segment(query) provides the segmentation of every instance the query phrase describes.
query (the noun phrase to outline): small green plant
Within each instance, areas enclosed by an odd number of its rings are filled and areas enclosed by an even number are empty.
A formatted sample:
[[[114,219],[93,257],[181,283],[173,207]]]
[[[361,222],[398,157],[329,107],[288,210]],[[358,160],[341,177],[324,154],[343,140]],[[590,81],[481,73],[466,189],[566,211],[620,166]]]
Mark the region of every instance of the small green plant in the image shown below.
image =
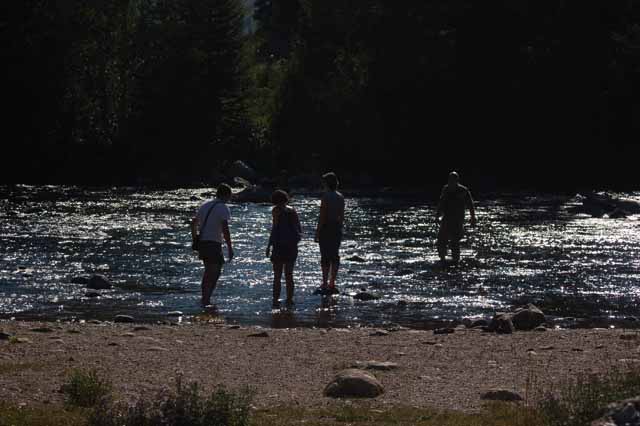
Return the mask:
[[[70,374],[66,383],[62,385],[61,390],[64,395],[66,404],[72,406],[83,407],[87,408],[95,406],[111,394],[112,386],[110,381],[102,376],[94,369],[88,371],[75,369]]]
[[[184,426],[248,426],[250,422],[250,402],[253,394],[247,389],[236,393],[220,387],[207,396],[202,394],[199,384],[193,383],[185,386],[181,378],[177,378],[175,390],[158,394],[154,400],[148,400],[141,397],[134,406],[118,404],[105,400],[96,407],[89,419],[88,426],[138,426],[143,425]]]
[[[549,426],[582,426],[591,422],[601,416],[609,403],[637,396],[640,389],[640,369],[636,368],[623,369],[619,368],[611,368],[605,375],[599,374],[582,375],[572,382],[565,383],[560,387],[561,391],[559,395],[544,397],[539,404],[538,408]]]

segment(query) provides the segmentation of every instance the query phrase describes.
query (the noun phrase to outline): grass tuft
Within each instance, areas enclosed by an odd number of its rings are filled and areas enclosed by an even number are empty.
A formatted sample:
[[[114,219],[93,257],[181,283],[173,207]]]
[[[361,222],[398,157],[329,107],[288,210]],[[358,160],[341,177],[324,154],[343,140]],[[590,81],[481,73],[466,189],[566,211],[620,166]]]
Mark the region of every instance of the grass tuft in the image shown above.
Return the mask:
[[[111,394],[112,388],[111,382],[107,379],[103,377],[94,369],[88,371],[76,369],[71,371],[69,376],[67,382],[62,385],[61,390],[65,398],[65,403],[69,406],[83,407],[88,408],[93,407],[103,400],[108,398]]]

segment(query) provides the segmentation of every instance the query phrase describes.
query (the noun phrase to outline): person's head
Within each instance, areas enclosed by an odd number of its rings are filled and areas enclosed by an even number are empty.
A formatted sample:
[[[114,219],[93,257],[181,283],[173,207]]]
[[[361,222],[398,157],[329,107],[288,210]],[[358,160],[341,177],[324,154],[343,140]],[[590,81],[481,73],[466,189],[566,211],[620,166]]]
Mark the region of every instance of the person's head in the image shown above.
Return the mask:
[[[216,194],[216,198],[221,199],[219,200],[227,201],[231,198],[232,192],[231,188],[229,185],[222,183],[217,188]]]
[[[322,181],[325,186],[330,190],[333,191],[337,190],[339,183],[338,179],[335,173],[333,172],[328,172],[322,176]]]
[[[459,175],[457,172],[453,171],[449,173],[448,178],[448,184],[452,186],[456,185],[458,184],[460,180]]]
[[[285,205],[288,203],[289,199],[288,193],[282,190],[277,190],[272,193],[271,200],[272,204],[277,206],[280,205]]]

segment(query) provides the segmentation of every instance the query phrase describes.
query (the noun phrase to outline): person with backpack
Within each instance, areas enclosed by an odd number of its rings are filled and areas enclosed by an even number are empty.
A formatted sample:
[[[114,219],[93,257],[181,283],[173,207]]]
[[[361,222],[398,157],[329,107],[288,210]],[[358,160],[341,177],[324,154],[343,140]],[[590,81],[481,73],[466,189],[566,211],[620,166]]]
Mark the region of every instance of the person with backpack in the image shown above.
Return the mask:
[[[201,284],[202,290],[202,297],[201,302],[203,307],[210,306],[210,299],[220,277],[222,266],[225,262],[222,249],[222,242],[225,241],[227,246],[229,261],[231,261],[234,255],[228,223],[230,219],[230,211],[226,204],[231,198],[232,193],[231,187],[225,184],[220,184],[217,189],[216,198],[205,202],[199,209],[196,215],[191,221],[192,248],[198,252],[205,268]]]
[[[285,274],[286,286],[286,305],[290,306],[294,304],[293,296],[294,288],[293,272],[298,253],[298,243],[300,242],[302,230],[298,215],[295,209],[288,205],[289,197],[285,191],[281,190],[277,190],[273,192],[271,200],[274,206],[272,210],[272,228],[265,256],[269,257],[273,265],[274,276],[273,287],[273,302],[272,307],[276,309],[280,307],[281,281],[283,270]]]

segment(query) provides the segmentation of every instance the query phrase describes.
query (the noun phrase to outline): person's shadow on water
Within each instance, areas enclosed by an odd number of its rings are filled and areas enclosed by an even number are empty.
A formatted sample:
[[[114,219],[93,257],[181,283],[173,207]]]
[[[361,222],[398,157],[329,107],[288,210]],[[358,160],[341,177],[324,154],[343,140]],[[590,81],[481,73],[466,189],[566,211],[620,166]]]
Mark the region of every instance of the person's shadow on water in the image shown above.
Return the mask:
[[[330,327],[335,319],[336,314],[335,311],[335,307],[337,304],[336,298],[330,296],[328,297],[321,297],[321,302],[316,309],[317,315],[316,326],[320,328],[326,328]]]

